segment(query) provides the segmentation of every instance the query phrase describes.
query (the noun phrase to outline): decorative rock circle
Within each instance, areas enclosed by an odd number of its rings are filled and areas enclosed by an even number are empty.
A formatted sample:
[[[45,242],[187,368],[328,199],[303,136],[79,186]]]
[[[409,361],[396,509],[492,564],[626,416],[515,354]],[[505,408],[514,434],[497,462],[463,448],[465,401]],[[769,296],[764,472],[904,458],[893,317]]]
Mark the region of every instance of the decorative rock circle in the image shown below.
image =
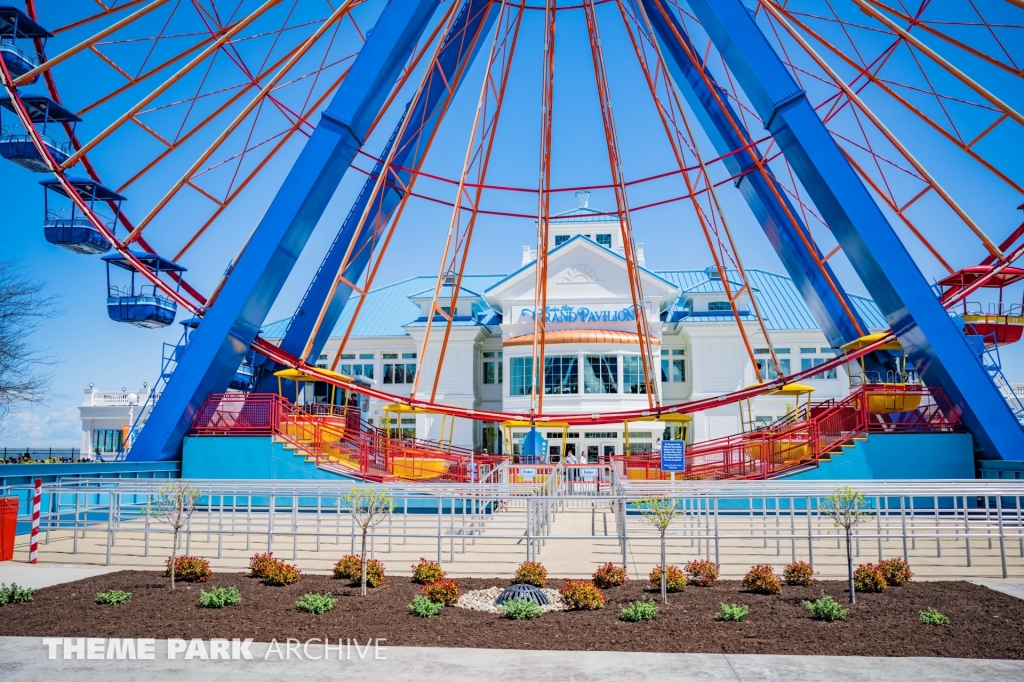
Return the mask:
[[[532,602],[540,606],[548,605],[550,603],[548,597],[541,589],[534,586],[526,584],[513,584],[504,590],[495,600],[495,604],[503,604],[514,599],[524,599]]]

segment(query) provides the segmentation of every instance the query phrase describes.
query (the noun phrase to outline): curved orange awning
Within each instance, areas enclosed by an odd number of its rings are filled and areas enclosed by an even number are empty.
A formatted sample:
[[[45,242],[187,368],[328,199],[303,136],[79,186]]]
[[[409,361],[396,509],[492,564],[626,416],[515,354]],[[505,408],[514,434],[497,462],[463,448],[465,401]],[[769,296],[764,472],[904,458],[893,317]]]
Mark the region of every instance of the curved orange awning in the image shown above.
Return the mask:
[[[638,333],[613,330],[591,329],[583,330],[554,330],[545,333],[544,340],[546,345],[561,344],[588,344],[603,343],[639,345],[639,337]],[[503,342],[503,346],[521,346],[533,344],[533,333],[509,338]],[[649,341],[653,344],[660,344],[660,340],[651,336]]]

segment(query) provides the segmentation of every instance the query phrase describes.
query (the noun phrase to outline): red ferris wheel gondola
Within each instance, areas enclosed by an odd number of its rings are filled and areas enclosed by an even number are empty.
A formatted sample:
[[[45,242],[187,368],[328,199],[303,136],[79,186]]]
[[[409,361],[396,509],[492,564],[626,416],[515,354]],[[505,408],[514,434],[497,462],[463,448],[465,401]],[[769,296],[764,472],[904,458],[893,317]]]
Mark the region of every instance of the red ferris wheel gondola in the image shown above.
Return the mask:
[[[978,288],[998,289],[999,293],[998,302],[984,305],[980,302],[964,300],[959,316],[963,320],[963,332],[970,336],[981,336],[986,346],[990,347],[1019,342],[1024,334],[1024,311],[1021,303],[1008,304],[1003,301],[1003,289],[1008,286],[1024,279],[1024,269],[1013,267],[1005,267],[980,284]],[[994,265],[979,265],[963,269],[939,281],[939,286],[948,288],[946,293],[966,289],[974,285],[994,269]]]

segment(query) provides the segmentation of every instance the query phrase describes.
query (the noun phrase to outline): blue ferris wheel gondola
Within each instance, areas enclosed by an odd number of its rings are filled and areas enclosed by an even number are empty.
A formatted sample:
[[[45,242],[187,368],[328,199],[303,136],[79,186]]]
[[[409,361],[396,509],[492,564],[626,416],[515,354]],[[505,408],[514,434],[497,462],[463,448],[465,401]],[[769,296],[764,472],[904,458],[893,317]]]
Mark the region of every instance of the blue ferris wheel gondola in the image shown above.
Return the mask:
[[[16,79],[39,66],[39,56],[32,41],[36,39],[45,40],[53,35],[19,9],[11,6],[0,6],[0,55],[10,75]],[[37,75],[24,84],[33,84],[39,79]]]
[[[79,209],[72,201],[70,208],[51,206],[50,192],[69,199],[68,194],[59,180],[53,179],[39,183],[45,188],[44,197],[45,217],[43,226],[45,239],[50,243],[80,254],[93,254],[104,253],[110,250],[111,244],[106,238]],[[113,234],[116,228],[119,206],[124,197],[99,183],[87,178],[66,178],[68,182],[81,199],[87,202],[92,213],[103,221]],[[114,219],[109,219],[97,210],[97,203],[115,204]]]
[[[18,97],[32,123],[37,125],[37,132],[43,145],[54,162],[59,165],[67,161],[75,151],[63,129],[63,124],[71,124],[73,128],[81,119],[65,107],[46,96],[38,95],[24,95]],[[2,116],[2,110],[16,112],[15,104],[9,96],[0,97],[0,156],[34,172],[46,173],[50,171],[49,165],[15,113],[13,123],[8,123],[10,116],[5,120]]]
[[[159,328],[168,326],[174,321],[178,304],[162,293],[160,288],[152,284],[144,284],[136,285],[136,270],[126,257],[118,252],[101,258],[106,262],[108,291],[107,302],[108,315],[112,320],[146,328]],[[159,278],[161,274],[182,273],[187,270],[175,262],[153,253],[132,251],[133,256]],[[111,266],[131,273],[129,285],[124,286],[111,285]],[[176,291],[180,289],[180,276],[175,286]]]

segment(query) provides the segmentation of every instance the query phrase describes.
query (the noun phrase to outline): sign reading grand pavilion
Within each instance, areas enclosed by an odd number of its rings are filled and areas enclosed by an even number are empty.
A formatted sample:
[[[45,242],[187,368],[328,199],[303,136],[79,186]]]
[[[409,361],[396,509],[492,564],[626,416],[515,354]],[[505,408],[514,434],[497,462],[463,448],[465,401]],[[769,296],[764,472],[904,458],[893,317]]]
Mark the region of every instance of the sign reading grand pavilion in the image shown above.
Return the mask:
[[[635,312],[632,306],[620,309],[597,309],[584,306],[576,307],[569,305],[547,306],[546,311],[546,323],[564,323],[579,322],[586,323],[609,322],[632,322],[636,320]],[[518,317],[520,322],[533,321],[535,317],[535,310],[531,308],[522,308]]]

